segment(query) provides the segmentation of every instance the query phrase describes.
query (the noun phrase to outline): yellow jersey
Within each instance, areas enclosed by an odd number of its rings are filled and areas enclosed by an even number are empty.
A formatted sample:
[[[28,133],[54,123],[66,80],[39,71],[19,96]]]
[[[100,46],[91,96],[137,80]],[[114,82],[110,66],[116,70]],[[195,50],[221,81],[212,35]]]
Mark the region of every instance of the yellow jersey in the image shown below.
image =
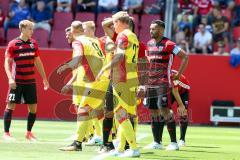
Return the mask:
[[[78,72],[78,79],[82,79],[87,82],[93,82],[103,66],[105,58],[99,42],[98,39],[90,38],[85,36],[81,36],[76,40],[78,41],[78,45],[80,45],[82,49],[82,57],[81,64],[80,68],[82,65],[83,70],[80,71],[82,72]]]
[[[133,32],[128,29],[126,29],[117,35],[116,44],[118,48],[120,48],[125,51],[124,59],[119,62],[117,66],[113,68],[113,80],[115,83],[120,82],[136,83],[137,86],[138,84],[138,79],[137,66],[139,47],[139,42],[137,37]],[[116,52],[119,50],[116,50],[114,54],[118,54]]]

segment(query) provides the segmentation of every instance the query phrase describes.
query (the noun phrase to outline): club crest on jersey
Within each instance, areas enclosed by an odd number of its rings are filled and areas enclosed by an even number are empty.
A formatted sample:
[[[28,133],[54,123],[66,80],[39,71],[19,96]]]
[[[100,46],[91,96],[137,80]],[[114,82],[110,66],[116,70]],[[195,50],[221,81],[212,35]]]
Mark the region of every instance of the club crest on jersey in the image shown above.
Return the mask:
[[[160,53],[163,49],[163,46],[159,46],[158,50]]]
[[[34,49],[34,45],[31,43],[29,44],[32,49]]]
[[[167,101],[167,97],[162,97],[162,101],[165,102]]]

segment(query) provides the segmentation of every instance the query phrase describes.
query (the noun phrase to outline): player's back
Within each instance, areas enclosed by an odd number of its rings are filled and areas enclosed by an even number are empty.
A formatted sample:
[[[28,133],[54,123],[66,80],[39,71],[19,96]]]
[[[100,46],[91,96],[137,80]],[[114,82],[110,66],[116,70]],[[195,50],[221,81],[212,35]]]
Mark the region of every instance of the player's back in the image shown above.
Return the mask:
[[[84,73],[81,73],[87,78],[84,80],[90,81],[94,81],[97,75],[100,71],[103,66],[103,65],[105,58],[105,57],[102,50],[101,49],[98,39],[91,38],[84,36],[82,36],[77,39],[80,43],[81,43],[83,51],[82,62],[82,66],[84,69]]]
[[[139,43],[139,42],[136,35],[131,31],[128,29],[126,29],[118,35],[116,42],[121,48],[125,49],[125,55],[124,59],[119,65],[117,68],[114,68],[114,74],[119,74],[119,81],[126,82],[126,81],[130,81],[138,84],[137,64],[138,59]]]

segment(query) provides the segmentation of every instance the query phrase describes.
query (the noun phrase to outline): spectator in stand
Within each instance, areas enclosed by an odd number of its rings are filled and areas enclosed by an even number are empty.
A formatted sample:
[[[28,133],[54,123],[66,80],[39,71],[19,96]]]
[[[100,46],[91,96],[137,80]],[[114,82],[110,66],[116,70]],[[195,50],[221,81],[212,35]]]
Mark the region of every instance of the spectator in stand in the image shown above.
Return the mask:
[[[165,0],[156,0],[156,2],[150,6],[146,6],[144,10],[145,13],[148,14],[157,14],[164,13],[165,7]]]
[[[235,3],[234,0],[214,0],[214,6],[217,6],[222,8],[231,10],[235,7]]]
[[[240,63],[240,39],[239,37],[236,43],[237,46],[235,48],[231,50],[230,55],[231,56],[230,59],[230,63],[232,66],[233,67],[239,67]]]
[[[38,29],[38,28],[46,30],[50,33],[51,31],[51,27],[50,23],[52,22],[52,15],[50,11],[50,9],[48,9],[45,5],[44,1],[38,1],[35,8],[32,11],[32,18],[35,23],[34,28],[34,29]]]
[[[107,12],[114,13],[118,11],[118,0],[99,0],[98,3],[98,13]]]
[[[72,0],[57,0],[57,9],[55,9],[59,12],[70,12],[71,10]]]
[[[123,9],[125,12],[126,10],[129,14],[133,14],[135,13],[137,14],[142,12],[143,6],[143,0],[125,0],[123,4],[122,10]]]
[[[223,41],[219,41],[217,45],[218,45],[218,50],[212,54],[215,55],[221,55],[225,56],[229,55],[229,53],[225,51],[225,45]]]
[[[229,24],[227,17],[223,16],[220,8],[218,7],[214,7],[213,12],[213,17],[211,22],[209,23],[212,24],[213,32],[213,39],[215,42],[224,40],[224,43],[227,44],[228,42],[229,32],[228,34]]]
[[[209,16],[207,15],[211,14],[213,6],[213,2],[214,4],[213,0],[195,0],[194,13],[193,27],[195,28],[199,25],[201,21],[201,17],[204,16]]]
[[[212,34],[208,31],[206,29],[204,24],[199,24],[198,30],[199,30],[196,34],[195,32],[194,39],[194,48],[193,52],[198,53],[210,53],[214,52],[212,50]]]
[[[233,15],[232,13],[233,17],[232,20],[233,26],[240,26],[240,5],[237,6],[236,5],[233,11]]]
[[[32,9],[36,7],[36,3],[39,1],[44,1],[45,5],[48,9],[51,9],[49,10],[53,13],[55,9],[55,5],[57,2],[57,0],[29,0],[31,3],[31,7]]]
[[[190,27],[186,26],[182,31],[177,31],[176,36],[175,34],[176,38],[175,36],[176,42],[178,44],[180,44],[183,40],[187,42],[189,44],[189,48],[191,46],[192,38]]]
[[[179,14],[177,16],[177,22],[181,21],[184,14],[188,13],[188,21],[192,23],[193,21],[193,12],[194,4],[194,0],[179,0],[178,3],[178,12]]]
[[[188,13],[184,13],[182,18],[181,21],[178,22],[178,26],[177,26],[179,31],[183,31],[185,27],[186,29],[186,27],[190,28],[191,31],[192,29],[192,24],[193,23],[189,22],[188,15]]]
[[[206,32],[207,31],[211,33],[213,32],[212,27],[209,23],[208,25],[208,17],[204,16],[202,16],[201,21],[201,23],[205,25]]]
[[[19,4],[20,0],[10,0],[9,4],[9,8],[13,8],[11,7],[16,6]],[[26,1],[25,2],[26,4]]]
[[[94,12],[96,7],[97,1],[98,0],[78,0],[77,3],[77,11],[80,12]]]
[[[240,39],[239,37],[236,43],[236,47],[231,50],[230,53],[232,55],[240,55]]]
[[[3,27],[4,19],[5,21],[5,16],[1,7],[0,8],[0,27]]]
[[[7,32],[9,28],[18,28],[19,22],[25,19],[30,19],[30,12],[29,8],[25,2],[25,0],[20,0],[18,4],[15,4],[11,5],[10,12],[9,10],[8,17],[5,19],[4,24],[4,33],[5,39],[7,36]]]
[[[186,51],[186,53],[190,53],[189,43],[185,40],[180,40],[182,41],[178,44],[180,48]]]

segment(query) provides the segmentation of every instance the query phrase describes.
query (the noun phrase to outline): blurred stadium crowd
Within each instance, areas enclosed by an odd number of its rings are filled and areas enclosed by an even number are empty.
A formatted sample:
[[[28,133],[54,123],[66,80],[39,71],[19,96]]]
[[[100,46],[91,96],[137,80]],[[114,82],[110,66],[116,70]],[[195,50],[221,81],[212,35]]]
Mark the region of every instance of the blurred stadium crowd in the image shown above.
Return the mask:
[[[63,48],[69,48],[69,46],[65,40],[63,30],[70,24],[72,20],[77,19],[83,21],[90,20],[94,20],[97,28],[96,35],[100,37],[104,35],[101,25],[103,19],[112,15],[112,13],[122,10],[128,11],[135,19],[135,31],[141,41],[146,42],[150,39],[149,32],[149,26],[151,21],[155,19],[160,19],[164,20],[165,10],[168,0],[8,0],[0,2],[0,45],[3,46],[10,40],[18,35],[18,23],[24,19],[30,19],[36,23],[35,27],[36,31],[35,36],[39,42],[40,47]],[[191,53],[221,55],[240,54],[240,0],[175,0],[174,3],[174,21],[172,27],[172,39],[184,49]]]

